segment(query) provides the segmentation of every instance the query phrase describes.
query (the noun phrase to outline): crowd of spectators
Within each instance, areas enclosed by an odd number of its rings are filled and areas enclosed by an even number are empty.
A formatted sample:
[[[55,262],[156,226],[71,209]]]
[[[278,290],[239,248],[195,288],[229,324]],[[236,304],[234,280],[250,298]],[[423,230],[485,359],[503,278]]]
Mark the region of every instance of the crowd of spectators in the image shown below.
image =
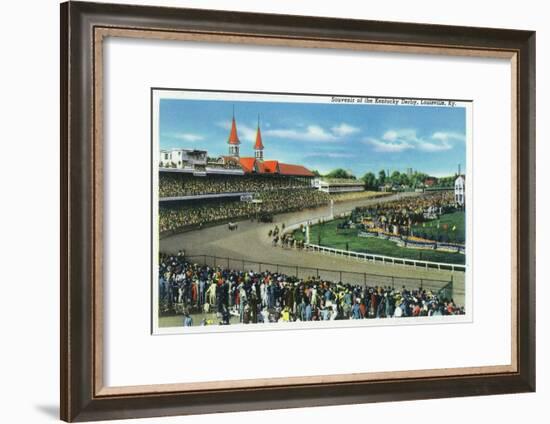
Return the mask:
[[[383,202],[367,207],[358,207],[353,210],[350,218],[349,223],[363,223],[367,221],[369,226],[374,229],[396,234],[409,235],[411,227],[439,217],[444,214],[454,212],[460,209],[456,204],[454,198],[454,194],[450,191],[442,191],[423,196],[413,197],[407,197],[397,200]]]
[[[208,175],[204,177],[196,177],[191,174],[179,173],[159,173],[159,198],[189,196],[206,194],[210,194],[252,192],[300,188],[310,187],[311,183],[308,179],[295,177],[283,177],[275,175]]]
[[[263,214],[274,214],[301,210],[305,208],[313,208],[328,204],[330,198],[328,194],[312,188],[297,188],[293,190],[281,189],[266,190],[255,193],[254,201],[226,200],[215,200],[186,202],[173,206],[162,206],[159,210],[159,226],[160,232],[173,231],[189,226],[195,226],[232,221],[249,218],[257,218]]]
[[[242,170],[241,166],[238,162],[232,161],[221,161],[215,158],[208,157],[206,165],[201,165],[194,163],[192,164],[187,162],[183,164],[183,168],[200,169],[205,170],[206,167],[211,168],[223,169]],[[159,166],[161,168],[170,168],[174,169],[179,168],[181,169],[182,165],[180,161],[179,165],[174,162],[168,160],[166,161],[160,161]]]
[[[220,324],[229,324],[236,321],[245,324],[275,322],[316,321],[355,319],[421,317],[465,314],[464,308],[456,305],[452,299],[440,298],[437,293],[424,289],[412,289],[350,284],[324,280],[318,277],[302,279],[293,276],[267,271],[262,272],[244,271],[193,264],[188,262],[183,254],[175,255],[160,254],[159,267],[159,297],[161,313],[173,313],[179,310],[183,311],[183,325],[206,325],[210,322],[204,317],[206,313],[216,313]],[[201,321],[193,320],[193,316],[200,317]]]
[[[218,159],[209,157],[207,161],[207,167],[213,168],[232,169],[237,169],[242,170],[242,167],[238,162],[229,160],[227,161],[221,161]]]

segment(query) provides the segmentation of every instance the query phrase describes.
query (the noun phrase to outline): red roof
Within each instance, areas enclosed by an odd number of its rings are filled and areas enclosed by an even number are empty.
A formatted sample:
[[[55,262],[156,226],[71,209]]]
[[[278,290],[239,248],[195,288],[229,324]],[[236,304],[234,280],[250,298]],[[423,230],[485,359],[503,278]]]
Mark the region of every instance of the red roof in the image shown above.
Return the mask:
[[[264,148],[262,141],[261,132],[259,125],[257,129],[256,139],[254,147],[254,150],[263,150]]]
[[[274,160],[270,160],[268,161],[264,161],[263,164],[264,172],[267,173],[278,173],[279,163],[278,161]]]
[[[228,141],[228,144],[235,145],[239,145],[240,143],[240,141],[238,137],[237,131],[235,118],[233,116],[231,129]]]
[[[252,157],[245,157],[243,158],[239,158],[239,161],[241,166],[246,173],[250,173],[254,171],[256,159]]]
[[[281,175],[302,176],[312,177],[316,176],[313,173],[303,166],[299,165],[287,164],[279,163],[279,172]]]
[[[290,176],[299,176],[314,177],[315,175],[305,167],[300,165],[286,164],[280,162],[276,160],[260,161],[252,157],[243,157],[239,158],[239,162],[245,173],[272,174]]]
[[[266,169],[263,162],[261,161],[256,160],[255,165],[255,172],[263,174],[264,173],[266,173]]]

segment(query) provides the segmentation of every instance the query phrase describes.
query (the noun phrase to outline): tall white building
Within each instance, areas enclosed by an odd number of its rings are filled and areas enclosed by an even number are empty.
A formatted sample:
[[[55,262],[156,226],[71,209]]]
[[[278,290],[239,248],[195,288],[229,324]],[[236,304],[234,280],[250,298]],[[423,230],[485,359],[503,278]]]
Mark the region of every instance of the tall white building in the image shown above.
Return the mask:
[[[455,192],[455,202],[457,205],[464,206],[465,202],[465,176],[463,175],[459,175],[455,180],[454,188]]]

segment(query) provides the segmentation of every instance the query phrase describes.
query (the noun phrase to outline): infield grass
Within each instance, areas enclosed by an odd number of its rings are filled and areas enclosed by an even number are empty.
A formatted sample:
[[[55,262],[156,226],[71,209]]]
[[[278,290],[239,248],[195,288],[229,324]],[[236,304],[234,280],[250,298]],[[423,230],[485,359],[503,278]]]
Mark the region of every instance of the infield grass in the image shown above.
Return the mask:
[[[358,229],[338,229],[337,225],[343,221],[343,219],[337,219],[332,221],[310,227],[310,242],[314,244],[319,244],[323,246],[358,252],[376,254],[385,256],[446,263],[461,264],[465,264],[465,255],[458,253],[454,253],[422,249],[407,248],[398,246],[395,242],[375,237],[358,237]],[[304,239],[302,234],[298,229],[294,234],[295,238],[300,239]]]

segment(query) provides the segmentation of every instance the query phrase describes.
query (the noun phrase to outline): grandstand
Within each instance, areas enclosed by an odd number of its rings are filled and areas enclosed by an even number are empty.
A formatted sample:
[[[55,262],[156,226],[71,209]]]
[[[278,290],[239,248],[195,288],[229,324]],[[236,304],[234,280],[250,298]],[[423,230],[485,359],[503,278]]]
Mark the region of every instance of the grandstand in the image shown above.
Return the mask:
[[[219,197],[229,194],[239,195],[242,193],[250,193],[262,191],[300,189],[311,188],[311,184],[308,180],[293,176],[279,175],[266,175],[244,174],[239,176],[220,173],[212,174],[207,171],[206,176],[197,178],[193,174],[179,173],[167,173],[161,172],[159,180],[159,196],[161,202],[178,199],[183,200],[188,197],[193,196],[219,195]]]
[[[310,188],[305,189],[283,190],[267,190],[254,192],[253,201],[246,197],[236,194],[215,198],[203,196],[192,199],[179,199],[161,204],[159,210],[159,220],[161,236],[167,231],[174,232],[181,231],[199,226],[250,218],[258,219],[265,214],[271,215],[280,213],[297,211],[307,208],[313,208],[329,204],[329,195]]]
[[[254,157],[241,157],[236,122],[234,116],[227,142],[229,146],[229,155],[209,158],[207,150],[185,149],[161,150],[159,160],[159,218],[161,235],[167,232],[176,232],[199,226],[226,222],[231,220],[252,218],[325,205],[329,202],[328,194],[317,190],[313,184],[315,175],[304,166],[284,163],[277,160],[264,160],[263,153],[264,148],[259,122],[254,147],[255,152]]]

